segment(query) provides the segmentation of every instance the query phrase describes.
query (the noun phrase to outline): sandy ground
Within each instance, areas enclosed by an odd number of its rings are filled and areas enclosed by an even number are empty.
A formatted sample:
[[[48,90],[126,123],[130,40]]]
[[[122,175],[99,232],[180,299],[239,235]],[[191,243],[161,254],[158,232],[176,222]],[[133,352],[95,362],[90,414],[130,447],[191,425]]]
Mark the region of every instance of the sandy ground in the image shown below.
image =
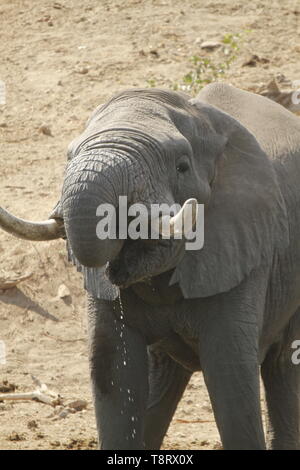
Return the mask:
[[[225,58],[223,48],[209,51],[199,48],[203,41],[220,41],[225,35],[240,34],[236,59],[221,78],[244,89],[255,90],[275,76],[292,80],[300,79],[300,52],[299,33],[300,7],[297,0],[271,1],[221,0],[217,1],[173,0],[89,0],[82,2],[75,0],[54,2],[50,0],[0,0],[0,79],[6,83],[6,105],[0,105],[0,170],[1,204],[19,216],[34,219],[46,219],[60,195],[67,145],[81,130],[90,112],[115,92],[128,87],[153,85],[171,87],[193,68],[189,59],[195,54],[219,63]],[[6,343],[7,363],[0,366],[0,391],[17,388],[18,392],[33,390],[32,374],[63,396],[65,405],[77,399],[87,400],[87,409],[60,418],[58,411],[48,405],[35,402],[0,403],[0,449],[95,449],[97,444],[87,365],[85,298],[80,275],[67,263],[63,241],[36,244],[18,240],[0,232],[1,276],[33,273],[31,277],[10,290],[0,291],[0,339]],[[164,449],[218,449],[220,445],[210,404],[201,374],[195,374],[180,404],[164,442]],[[253,54],[258,56],[251,65],[245,65]],[[62,284],[69,289],[70,296],[64,296]]]

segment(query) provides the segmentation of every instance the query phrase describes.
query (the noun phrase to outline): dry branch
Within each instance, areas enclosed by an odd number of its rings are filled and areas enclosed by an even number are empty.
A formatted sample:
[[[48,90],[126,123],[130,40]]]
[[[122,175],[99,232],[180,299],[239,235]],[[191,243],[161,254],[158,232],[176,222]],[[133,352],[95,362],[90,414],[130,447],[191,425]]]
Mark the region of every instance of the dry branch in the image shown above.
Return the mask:
[[[56,406],[62,404],[62,397],[57,393],[48,389],[48,387],[33,376],[31,376],[33,381],[37,388],[31,392],[17,393],[8,393],[0,394],[0,401],[5,400],[11,400],[15,401],[26,400],[36,400],[43,403],[48,404],[52,406]]]
[[[28,273],[23,275],[13,274],[5,274],[1,273],[0,276],[0,289],[5,290],[10,289],[14,287],[21,282],[32,277],[33,273]]]

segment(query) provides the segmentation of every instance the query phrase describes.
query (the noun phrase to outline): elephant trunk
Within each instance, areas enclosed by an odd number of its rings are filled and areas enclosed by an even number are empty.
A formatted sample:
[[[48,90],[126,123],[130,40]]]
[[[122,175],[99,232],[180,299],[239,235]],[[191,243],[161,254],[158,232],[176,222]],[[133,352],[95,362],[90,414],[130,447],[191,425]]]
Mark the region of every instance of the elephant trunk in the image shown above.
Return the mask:
[[[116,151],[109,151],[102,149],[95,152],[78,155],[71,160],[67,168],[63,186],[62,199],[63,218],[67,237],[74,255],[82,265],[89,267],[101,267],[116,257],[122,248],[124,241],[116,238],[100,239],[97,233],[97,225],[99,221],[98,211],[101,204],[109,204],[118,209],[119,196],[129,196],[133,190],[130,186],[130,180],[128,168],[132,163],[129,157]]]

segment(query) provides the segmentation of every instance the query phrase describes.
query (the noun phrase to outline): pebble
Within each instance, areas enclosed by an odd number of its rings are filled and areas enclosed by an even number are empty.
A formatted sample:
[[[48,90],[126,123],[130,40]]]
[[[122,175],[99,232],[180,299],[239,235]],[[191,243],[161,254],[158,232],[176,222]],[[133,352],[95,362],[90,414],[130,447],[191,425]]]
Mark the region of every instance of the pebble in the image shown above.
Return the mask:
[[[58,289],[57,296],[62,299],[66,298],[71,296],[70,290],[68,288],[65,284],[61,284]]]
[[[45,135],[53,137],[53,135],[51,129],[48,125],[44,124],[40,126],[39,131],[41,133]]]
[[[200,44],[201,49],[212,50],[219,48],[222,44],[220,42],[216,41],[205,41]]]

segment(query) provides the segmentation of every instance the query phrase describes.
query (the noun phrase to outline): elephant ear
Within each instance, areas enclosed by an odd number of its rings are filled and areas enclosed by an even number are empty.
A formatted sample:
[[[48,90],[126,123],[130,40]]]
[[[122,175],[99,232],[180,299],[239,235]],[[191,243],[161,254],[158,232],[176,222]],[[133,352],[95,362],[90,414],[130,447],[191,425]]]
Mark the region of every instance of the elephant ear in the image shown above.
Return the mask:
[[[212,186],[210,201],[205,208],[204,235],[204,246],[200,251],[187,251],[173,273],[170,284],[178,282],[185,298],[205,297],[228,291],[240,283],[254,269],[263,263],[270,263],[274,254],[287,246],[289,238],[286,209],[273,165],[253,135],[240,123],[229,115],[212,106],[193,99],[192,103],[197,115],[198,138],[204,139],[201,130],[201,120],[209,122],[216,139],[223,137],[224,147],[218,159],[215,155],[215,176]],[[198,158],[206,158],[201,154]]]

